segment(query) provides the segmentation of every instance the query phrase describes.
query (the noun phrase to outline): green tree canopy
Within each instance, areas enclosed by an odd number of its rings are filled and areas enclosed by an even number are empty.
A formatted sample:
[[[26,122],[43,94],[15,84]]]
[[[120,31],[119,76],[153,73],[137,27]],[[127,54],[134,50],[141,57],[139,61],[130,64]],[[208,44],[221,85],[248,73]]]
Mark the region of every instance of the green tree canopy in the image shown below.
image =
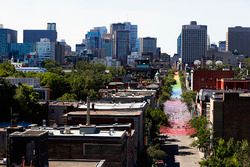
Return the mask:
[[[2,62],[4,63],[0,63],[0,77],[4,77],[13,76],[16,72],[17,74],[17,72],[14,66],[10,64],[12,63],[9,62]]]
[[[69,101],[67,102],[77,101],[77,97],[76,94],[70,93],[64,93],[66,94],[62,94],[64,95],[59,98],[56,100],[63,101]]]

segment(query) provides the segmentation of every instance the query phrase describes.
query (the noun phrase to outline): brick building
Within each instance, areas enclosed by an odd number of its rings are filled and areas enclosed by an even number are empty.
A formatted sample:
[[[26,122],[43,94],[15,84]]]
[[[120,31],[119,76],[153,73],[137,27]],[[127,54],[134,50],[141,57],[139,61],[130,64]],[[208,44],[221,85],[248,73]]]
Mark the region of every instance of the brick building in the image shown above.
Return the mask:
[[[224,79],[217,79],[216,82],[216,89],[219,90],[230,90],[228,89],[233,90],[250,90],[250,80],[240,79],[226,78],[222,78]]]
[[[228,78],[233,78],[234,76],[234,72],[231,70],[216,70],[200,69],[196,69],[198,70],[191,71],[191,90],[198,91],[201,89],[216,89],[216,81],[217,79]]]
[[[133,166],[135,162],[133,158],[133,149],[135,148],[133,144],[133,137],[134,131],[128,132],[128,134],[126,130],[115,130],[115,127],[108,130],[103,130],[94,126],[83,126],[75,127],[77,126],[72,127],[53,129],[49,130],[48,143],[48,151],[49,159],[63,160],[68,159],[72,160],[87,159],[102,159],[106,160],[106,165],[110,167],[122,167]]]
[[[249,131],[250,127],[249,121],[250,123],[250,94],[248,93],[228,92],[224,92],[226,93],[215,93],[210,99],[210,121],[212,124],[212,128],[214,132],[215,137],[221,137],[227,139],[231,138],[232,137],[237,140],[239,140],[246,139],[250,141],[250,135]]]

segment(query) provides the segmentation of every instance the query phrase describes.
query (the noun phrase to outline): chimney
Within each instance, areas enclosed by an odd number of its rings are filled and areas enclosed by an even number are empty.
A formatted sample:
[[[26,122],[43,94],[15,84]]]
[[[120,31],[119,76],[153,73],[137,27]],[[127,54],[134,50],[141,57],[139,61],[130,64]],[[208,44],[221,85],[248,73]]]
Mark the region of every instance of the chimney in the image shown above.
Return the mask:
[[[90,100],[88,96],[87,98],[87,112],[86,121],[86,125],[89,126],[90,124]]]

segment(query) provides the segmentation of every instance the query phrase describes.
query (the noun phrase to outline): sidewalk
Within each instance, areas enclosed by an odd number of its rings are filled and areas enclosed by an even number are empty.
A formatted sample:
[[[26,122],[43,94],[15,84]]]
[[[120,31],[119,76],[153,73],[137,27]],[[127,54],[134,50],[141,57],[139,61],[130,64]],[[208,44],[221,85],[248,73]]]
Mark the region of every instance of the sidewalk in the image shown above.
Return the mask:
[[[178,153],[174,156],[175,160],[175,164],[178,164],[179,167],[198,167],[200,166],[199,163],[203,157],[203,153],[202,153],[196,148],[191,147],[190,145],[193,141],[193,139],[188,136],[181,136],[177,135],[175,136],[169,136],[167,145],[178,145]]]

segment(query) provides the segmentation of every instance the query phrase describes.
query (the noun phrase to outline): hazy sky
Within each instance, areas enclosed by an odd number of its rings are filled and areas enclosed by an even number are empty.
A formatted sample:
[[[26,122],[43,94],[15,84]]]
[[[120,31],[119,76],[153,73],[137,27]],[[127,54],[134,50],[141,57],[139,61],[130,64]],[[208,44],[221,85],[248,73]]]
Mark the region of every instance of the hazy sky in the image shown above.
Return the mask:
[[[108,30],[111,23],[128,21],[138,25],[138,33],[139,37],[151,36],[152,37],[157,37],[158,46],[162,48],[162,52],[166,52],[172,54],[176,52],[176,40],[181,30],[182,24],[189,24],[190,20],[195,20],[200,24],[208,25],[208,32],[210,36],[210,42],[216,42],[226,39],[226,35],[227,27],[239,25],[244,26],[250,26],[250,0],[0,0],[0,24],[3,24],[5,28],[10,28],[18,30],[18,41],[22,42],[22,29],[45,29],[47,22],[57,22],[58,40],[63,39],[74,48],[76,43],[80,43],[87,31],[95,26],[107,26]]]

